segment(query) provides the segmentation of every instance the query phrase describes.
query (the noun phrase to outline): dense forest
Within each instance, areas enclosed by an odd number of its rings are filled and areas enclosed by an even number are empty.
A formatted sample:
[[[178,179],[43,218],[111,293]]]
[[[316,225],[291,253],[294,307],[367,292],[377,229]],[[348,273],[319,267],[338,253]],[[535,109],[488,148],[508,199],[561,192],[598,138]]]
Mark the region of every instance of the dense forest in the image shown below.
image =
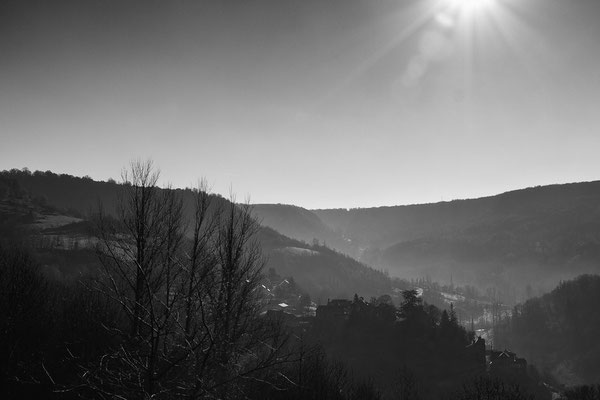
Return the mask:
[[[524,303],[515,307],[511,317],[505,318],[497,329],[497,340],[499,346],[513,349],[541,368],[550,371],[562,381],[572,385],[598,383],[600,375],[600,344],[598,340],[600,333],[600,276],[585,275],[571,281],[563,282],[551,292],[541,297],[531,299]]]
[[[308,326],[286,326],[278,314],[252,318],[252,337],[219,336],[215,338],[214,347],[227,337],[227,354],[215,354],[209,347],[196,349],[190,357],[182,327],[158,324],[160,335],[155,338],[143,329],[132,330],[135,321],[123,308],[123,298],[117,301],[104,291],[93,289],[94,279],[72,282],[60,282],[44,276],[32,251],[5,240],[0,248],[2,309],[0,386],[3,398],[162,398],[339,399],[502,399],[548,398],[546,392],[537,393],[533,377],[494,376],[486,374],[482,348],[479,352],[468,349],[473,335],[459,326],[452,312],[423,304],[413,292],[407,291],[401,306],[396,309],[385,296],[367,302],[357,296],[351,304],[348,318],[341,320],[320,315]],[[154,338],[160,346],[154,371],[150,371]],[[217,330],[217,320],[212,320],[209,330]],[[196,364],[200,356],[204,367]],[[141,321],[151,322],[149,315]]]

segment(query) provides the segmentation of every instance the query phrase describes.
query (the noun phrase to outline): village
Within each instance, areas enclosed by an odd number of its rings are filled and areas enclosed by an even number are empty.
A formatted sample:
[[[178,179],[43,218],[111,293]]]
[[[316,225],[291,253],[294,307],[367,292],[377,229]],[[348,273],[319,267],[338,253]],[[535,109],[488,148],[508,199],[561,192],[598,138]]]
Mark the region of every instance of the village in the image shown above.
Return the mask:
[[[382,296],[378,299],[373,298],[368,302],[355,295],[353,300],[345,299],[328,299],[326,304],[318,305],[310,299],[308,295],[300,293],[298,287],[293,278],[282,278],[271,268],[266,275],[264,280],[260,287],[263,292],[264,301],[262,315],[268,318],[281,320],[286,326],[301,332],[305,332],[315,326],[339,327],[348,322],[353,312],[367,309],[369,303],[393,304],[391,297],[386,295]],[[491,375],[522,377],[527,375],[527,361],[508,349],[494,349],[491,343],[486,343],[485,337],[491,336],[491,330],[478,329],[473,331],[473,341],[465,347],[463,357],[467,360],[468,370],[477,373],[487,373]],[[394,319],[398,322],[402,322],[402,317],[396,314],[390,314],[389,319]],[[417,292],[422,295],[422,290]]]

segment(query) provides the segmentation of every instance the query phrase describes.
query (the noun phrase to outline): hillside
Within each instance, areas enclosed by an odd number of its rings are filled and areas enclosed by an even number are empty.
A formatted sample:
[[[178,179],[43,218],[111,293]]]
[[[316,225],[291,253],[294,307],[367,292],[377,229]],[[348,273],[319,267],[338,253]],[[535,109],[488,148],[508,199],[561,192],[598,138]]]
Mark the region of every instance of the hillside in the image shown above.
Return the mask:
[[[598,362],[600,355],[600,345],[598,339],[600,332],[600,276],[583,275],[571,281],[563,282],[551,292],[540,297],[531,299],[516,307],[511,318],[507,319],[497,328],[496,340],[499,346],[510,348],[523,355],[542,369],[549,372],[563,384],[573,385],[597,383],[600,372],[600,366]]]
[[[439,235],[468,230],[475,234],[485,229],[504,228],[513,228],[518,224],[537,222],[540,228],[548,228],[552,222],[588,222],[592,214],[598,217],[600,202],[600,181],[590,182],[543,186],[507,192],[499,195],[481,198],[428,204],[372,208],[352,209],[312,210],[326,224],[362,244],[385,248],[403,242],[434,235]],[[524,226],[531,231],[535,231],[536,226]]]
[[[369,265],[388,271],[391,275],[409,279],[425,277],[448,284],[474,285],[482,289],[491,288],[505,301],[511,303],[551,290],[560,280],[569,279],[581,274],[600,272],[600,181],[522,189],[484,198],[416,205],[355,209],[308,210],[288,205],[258,205],[257,210],[264,223],[292,237],[309,242],[314,238]]]
[[[344,238],[340,230],[336,231],[326,224],[313,212],[298,206],[281,204],[254,204],[253,208],[255,215],[262,225],[270,227],[287,236],[311,244],[316,240],[351,256],[357,255],[357,249],[352,244],[349,239]]]
[[[81,252],[86,241],[90,242],[91,229],[86,228],[85,218],[101,204],[109,212],[113,211],[120,187],[116,182],[97,182],[87,178],[80,178],[67,175],[58,175],[51,172],[38,172],[30,173],[17,170],[0,173],[0,212],[7,210],[2,220],[13,221],[11,226],[29,224],[54,218],[58,223],[35,227],[36,240],[45,246],[60,242],[64,254],[60,254],[61,262],[56,262],[48,255],[48,268],[56,276],[70,276],[75,274],[72,263],[68,262],[69,268],[64,269],[65,259],[75,255],[74,250]],[[349,297],[356,293],[366,296],[377,296],[391,293],[391,281],[387,276],[323,245],[310,244],[287,237],[268,227],[263,227],[257,235],[267,259],[266,269],[273,268],[282,276],[290,276],[316,301],[326,302],[328,298]],[[192,194],[191,190],[176,189],[184,198],[184,209],[191,214]],[[229,202],[216,194],[214,204]],[[85,269],[90,270],[90,259],[86,257]],[[8,207],[15,202],[22,205],[17,209]]]
[[[360,259],[372,265],[389,270],[390,274],[406,277],[429,276],[436,280],[447,282],[453,279],[455,283],[483,286],[494,285],[504,292],[504,296],[515,300],[524,296],[527,285],[531,285],[534,293],[550,290],[562,279],[572,278],[582,273],[598,271],[600,264],[600,181],[591,182],[544,186],[519,190],[485,198],[418,205],[345,210],[314,210],[315,214],[324,222],[364,249]]]
[[[362,209],[310,210],[288,205],[255,205],[256,216],[262,223],[289,237],[281,240],[284,244],[290,237],[298,241],[279,248],[293,247],[309,250],[315,246],[338,250],[327,263],[323,252],[309,257],[310,252],[280,251],[265,245],[271,263],[277,263],[276,268],[295,270],[294,276],[313,288],[307,288],[312,295],[324,297],[322,284],[329,296],[352,295],[356,290],[371,295],[371,289],[380,285],[350,283],[332,265],[343,265],[342,270],[353,271],[353,261],[339,253],[343,253],[394,276],[409,280],[425,277],[441,283],[476,286],[484,292],[490,290],[504,302],[511,304],[552,289],[558,282],[586,273],[597,273],[600,267],[600,181],[529,188],[483,198],[429,204]],[[31,173],[14,170],[1,174],[6,179],[13,179],[39,203],[51,205],[69,215],[80,217],[97,208],[100,201],[110,210],[120,187],[114,182],[95,182],[88,178],[81,178],[44,172]],[[322,264],[334,275],[316,279],[310,266]],[[189,205],[192,191],[177,189]],[[217,195],[217,202],[227,201]]]
[[[320,245],[308,245],[302,242],[285,237],[274,230],[264,227],[258,235],[263,249],[268,254],[268,265],[276,269],[280,275],[293,276],[298,284],[310,294],[313,300],[320,304],[327,303],[328,298],[351,298],[356,292],[367,298],[384,294],[392,294],[392,284],[388,276],[330,248]]]

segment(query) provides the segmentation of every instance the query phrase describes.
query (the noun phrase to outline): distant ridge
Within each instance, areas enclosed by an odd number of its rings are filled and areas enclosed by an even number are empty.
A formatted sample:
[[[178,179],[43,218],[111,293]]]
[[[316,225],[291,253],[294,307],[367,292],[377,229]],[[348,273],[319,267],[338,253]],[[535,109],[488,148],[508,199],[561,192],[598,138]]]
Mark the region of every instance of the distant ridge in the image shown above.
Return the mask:
[[[599,183],[600,180],[593,180],[589,181],[569,182],[529,186],[486,195],[483,195],[479,197],[456,198],[451,200],[445,200],[417,203],[398,204],[388,205],[383,205],[364,207],[344,207],[322,208],[310,208],[306,210],[314,212],[341,211],[352,211],[370,209],[377,209],[403,207],[424,206],[439,205],[437,204],[487,199],[499,196],[506,195],[542,188],[564,187],[564,186],[588,184]],[[263,203],[266,205],[275,205],[274,203]],[[289,204],[276,203],[276,205],[287,205]],[[299,206],[291,205],[295,207]]]
[[[255,207],[257,217],[264,225],[284,234],[296,243],[281,245],[310,249],[314,246],[332,248],[351,257],[336,259],[349,268],[353,258],[373,267],[405,279],[426,277],[446,284],[473,285],[482,288],[512,304],[523,299],[530,293],[539,294],[551,289],[561,280],[570,279],[580,274],[600,272],[600,181],[549,185],[516,190],[477,199],[456,200],[429,204],[353,209],[307,210],[297,206],[260,204]],[[67,211],[71,215],[80,217],[97,207],[99,201],[109,205],[115,199],[119,186],[113,182],[96,182],[89,178],[80,178],[48,172],[2,171],[2,178],[16,180],[23,188],[42,201]],[[306,268],[296,265],[298,280],[306,273],[305,283],[314,287],[309,292],[352,295],[354,291],[370,285],[361,285],[357,274],[342,276],[342,270],[327,269],[333,274],[325,288],[317,286],[309,277]],[[293,253],[276,252],[273,260],[285,253],[289,260]],[[175,189],[186,197],[186,189]]]
[[[290,220],[285,222],[286,226],[300,225],[297,219],[311,211],[318,219],[318,227],[326,226],[335,233],[345,246],[336,247],[336,241],[329,239],[334,247],[370,265],[388,270],[390,274],[407,278],[430,277],[443,282],[493,287],[506,298],[515,301],[524,297],[528,285],[541,292],[551,289],[562,279],[570,279],[581,273],[600,271],[600,181],[585,182],[531,187],[475,199],[456,200],[436,203],[368,208],[304,210],[289,214]],[[261,215],[276,230],[279,226],[278,220],[271,216],[279,214],[281,205],[261,205]],[[306,237],[312,235],[319,240],[327,240],[322,236],[323,228],[301,233]]]

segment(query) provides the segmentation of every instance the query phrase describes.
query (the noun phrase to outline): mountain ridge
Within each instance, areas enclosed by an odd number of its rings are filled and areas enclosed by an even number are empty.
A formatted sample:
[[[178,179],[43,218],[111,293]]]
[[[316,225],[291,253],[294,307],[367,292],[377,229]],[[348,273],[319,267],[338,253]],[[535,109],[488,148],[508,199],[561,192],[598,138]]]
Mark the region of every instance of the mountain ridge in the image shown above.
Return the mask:
[[[356,293],[360,293],[366,296],[373,296],[391,292],[391,281],[385,274],[319,243],[308,243],[288,237],[263,225],[256,236],[268,260],[266,268],[274,268],[281,276],[293,276],[298,284],[316,300],[325,301],[329,298],[340,297],[349,297]],[[98,212],[100,205],[107,214],[114,213],[116,199],[121,188],[116,182],[98,182],[86,177],[82,178],[39,171],[32,173],[25,171],[14,170],[0,172],[0,229],[5,221],[14,221],[5,231],[10,231],[25,218],[27,222],[34,222],[36,218],[27,216],[33,208],[27,206],[33,202],[42,207],[51,209],[58,215],[73,217],[78,221],[86,219],[88,215]],[[82,234],[81,223],[44,231],[47,236],[56,242],[77,243],[75,236]],[[3,202],[7,202],[10,197],[22,198],[23,210],[17,218],[13,217],[10,212],[3,214]],[[183,199],[187,217],[191,219],[192,201],[192,192],[188,189],[174,189]],[[214,203],[223,203],[229,201],[218,195],[214,195]],[[313,254],[310,258],[305,254]],[[289,250],[294,248],[302,251]]]
[[[527,285],[537,286],[534,290],[540,292],[552,289],[560,280],[572,278],[579,274],[597,272],[600,264],[600,181],[565,183],[519,189],[481,198],[424,204],[351,209],[310,210],[345,241],[347,248],[336,248],[368,264],[389,271],[391,275],[407,278],[429,277],[445,283],[474,284],[480,287],[494,286],[504,292],[505,300],[516,301],[524,298]],[[269,208],[265,205],[262,212],[267,213]],[[319,239],[318,232],[314,232],[315,238]]]
[[[387,271],[391,276],[406,279],[430,278],[445,284],[474,285],[484,290],[493,289],[506,303],[514,304],[530,295],[550,290],[560,281],[586,273],[599,273],[600,266],[600,180],[576,183],[539,186],[515,190],[488,197],[427,204],[356,209],[308,210],[298,206],[260,204],[255,207],[256,217],[268,226],[299,242],[291,247],[301,247],[310,250],[312,246],[330,247],[380,271]],[[3,176],[16,176],[21,185],[43,201],[75,212],[74,216],[80,216],[100,202],[114,199],[118,185],[113,182],[96,182],[93,190],[88,190],[93,180],[37,171],[33,173],[16,170],[4,171]],[[332,291],[331,295],[352,293]],[[186,189],[174,189],[185,195]]]

